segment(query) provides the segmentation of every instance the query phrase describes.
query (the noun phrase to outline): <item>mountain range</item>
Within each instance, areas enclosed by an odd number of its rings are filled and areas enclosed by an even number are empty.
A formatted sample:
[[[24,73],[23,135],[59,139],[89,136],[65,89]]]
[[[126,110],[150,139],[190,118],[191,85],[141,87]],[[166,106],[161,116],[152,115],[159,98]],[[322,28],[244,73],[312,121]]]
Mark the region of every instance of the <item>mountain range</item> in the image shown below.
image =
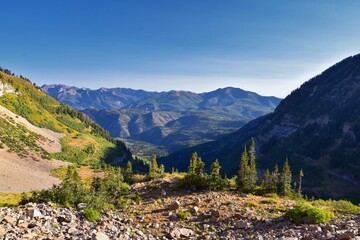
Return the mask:
[[[360,54],[345,59],[331,67],[319,75],[306,82],[299,88],[295,90],[281,102],[274,112],[251,121],[237,131],[212,142],[206,143],[184,150],[173,153],[161,161],[169,167],[175,167],[181,170],[186,170],[192,152],[197,152],[204,159],[208,166],[217,158],[222,166],[222,172],[232,176],[238,169],[241,153],[251,137],[255,138],[259,169],[269,168],[271,171],[276,163],[281,167],[287,157],[295,176],[302,167],[305,173],[304,184],[304,191],[317,196],[337,198],[343,197],[360,202],[360,106],[359,102],[360,96]]]
[[[187,91],[151,92],[119,88],[93,90],[62,85],[44,85],[41,89],[59,100],[70,105],[75,108],[81,110],[104,128],[109,131],[111,136],[125,139],[134,153],[141,155],[151,155],[155,147],[157,154],[162,154],[216,139],[220,136],[237,130],[250,120],[273,111],[282,99],[274,97],[264,97],[252,92],[230,87],[200,94]],[[147,147],[138,148],[139,143]]]

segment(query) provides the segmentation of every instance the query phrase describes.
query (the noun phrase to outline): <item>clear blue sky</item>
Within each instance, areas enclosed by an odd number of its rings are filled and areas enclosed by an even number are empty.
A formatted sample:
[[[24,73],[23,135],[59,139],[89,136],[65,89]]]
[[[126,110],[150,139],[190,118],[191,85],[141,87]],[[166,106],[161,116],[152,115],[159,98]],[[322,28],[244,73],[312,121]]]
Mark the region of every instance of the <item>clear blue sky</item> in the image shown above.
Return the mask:
[[[163,90],[178,89],[202,92],[228,86],[238,87],[263,94],[284,97],[303,82],[343,58],[360,52],[360,1],[301,0],[297,1],[279,0],[248,1],[234,0],[108,0],[101,1],[89,0],[8,0],[1,2],[0,65],[28,77],[37,84],[63,83],[76,86],[93,88],[106,87],[127,87],[149,90]]]

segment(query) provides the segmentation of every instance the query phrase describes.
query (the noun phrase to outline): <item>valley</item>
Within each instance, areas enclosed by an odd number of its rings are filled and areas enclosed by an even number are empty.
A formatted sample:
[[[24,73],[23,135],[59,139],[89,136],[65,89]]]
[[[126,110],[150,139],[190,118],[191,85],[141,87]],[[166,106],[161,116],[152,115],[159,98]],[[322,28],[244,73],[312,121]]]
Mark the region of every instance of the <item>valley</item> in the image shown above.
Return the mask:
[[[60,101],[82,111],[109,132],[112,137],[121,139],[126,142],[132,142],[128,145],[135,155],[150,157],[154,153],[165,155],[180,149],[217,139],[221,135],[234,132],[250,120],[273,111],[282,99],[271,97],[264,97],[252,92],[230,87],[216,90],[211,92],[199,94],[185,91],[172,91],[160,93],[118,88],[93,90],[60,85],[44,85],[41,89]],[[135,143],[139,145],[145,143],[148,147],[144,150],[139,150]],[[121,107],[114,107],[113,102],[119,103]],[[87,109],[83,109],[86,103]],[[109,110],[108,106],[113,106]],[[83,105],[77,103],[84,103]]]

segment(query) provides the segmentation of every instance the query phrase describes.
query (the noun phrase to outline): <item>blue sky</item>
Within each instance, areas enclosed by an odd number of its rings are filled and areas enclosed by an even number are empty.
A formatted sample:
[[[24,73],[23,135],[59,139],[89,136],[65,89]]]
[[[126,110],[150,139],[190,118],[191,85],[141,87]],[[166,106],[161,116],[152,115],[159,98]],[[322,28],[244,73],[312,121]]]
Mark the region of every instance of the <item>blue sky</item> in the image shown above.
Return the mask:
[[[284,0],[264,1],[251,0],[247,1],[235,0],[106,0],[102,1],[88,0],[11,0],[1,1],[0,65],[29,78],[39,85],[57,83],[93,88],[106,87],[126,87],[158,91],[175,89],[202,92],[229,86],[238,87],[265,95],[284,97],[307,80],[344,58],[360,52],[360,1],[342,1],[312,0],[292,1]]]

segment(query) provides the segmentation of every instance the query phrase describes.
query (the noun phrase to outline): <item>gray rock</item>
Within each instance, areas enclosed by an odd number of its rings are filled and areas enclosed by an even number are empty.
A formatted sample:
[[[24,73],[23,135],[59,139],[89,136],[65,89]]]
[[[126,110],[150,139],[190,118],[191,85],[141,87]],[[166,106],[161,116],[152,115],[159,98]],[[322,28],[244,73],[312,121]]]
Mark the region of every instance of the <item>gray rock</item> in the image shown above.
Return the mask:
[[[199,210],[200,209],[196,206],[192,206],[194,207],[190,207],[189,212],[193,215],[197,215],[197,214]]]
[[[42,215],[40,211],[36,208],[28,208],[26,211],[26,215],[30,217],[30,218],[41,217],[42,217]]]
[[[235,228],[240,229],[244,229],[249,227],[249,223],[245,222],[240,220],[241,221],[237,221],[235,224]]]

